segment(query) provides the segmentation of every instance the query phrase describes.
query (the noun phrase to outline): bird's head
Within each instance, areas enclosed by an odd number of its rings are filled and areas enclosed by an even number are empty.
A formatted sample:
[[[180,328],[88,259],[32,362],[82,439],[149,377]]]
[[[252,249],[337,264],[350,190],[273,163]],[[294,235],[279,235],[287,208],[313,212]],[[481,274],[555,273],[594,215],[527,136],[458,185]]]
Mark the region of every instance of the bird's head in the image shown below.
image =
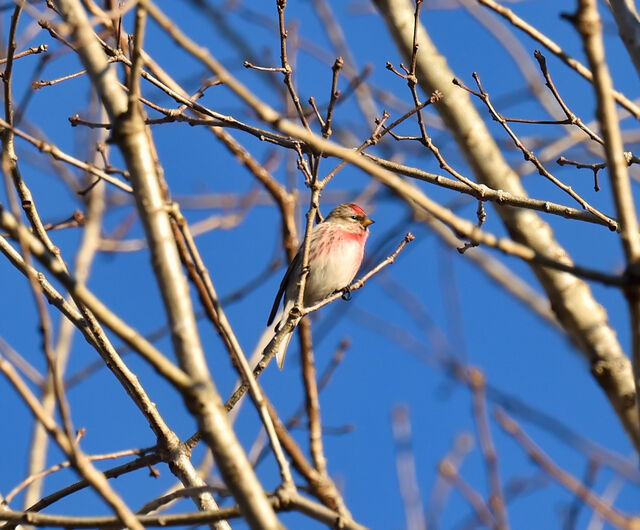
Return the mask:
[[[336,222],[343,225],[350,226],[358,226],[367,231],[368,226],[374,223],[374,221],[368,217],[364,210],[358,205],[354,203],[343,203],[334,208],[325,219],[325,222]]]

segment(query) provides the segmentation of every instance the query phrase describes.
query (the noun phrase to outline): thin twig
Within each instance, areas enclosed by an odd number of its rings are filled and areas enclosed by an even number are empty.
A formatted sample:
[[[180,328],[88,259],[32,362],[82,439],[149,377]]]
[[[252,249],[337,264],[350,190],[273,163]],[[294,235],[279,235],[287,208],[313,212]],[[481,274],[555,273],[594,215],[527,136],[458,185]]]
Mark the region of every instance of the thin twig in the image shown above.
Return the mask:
[[[490,495],[488,505],[495,518],[497,529],[501,530],[509,528],[506,510],[498,463],[498,455],[492,437],[486,409],[486,381],[483,373],[476,369],[471,369],[468,378],[473,398],[473,409],[475,422],[489,480]]]
[[[558,44],[521,18],[510,9],[503,6],[494,0],[475,0],[479,3],[490,9],[505,19],[515,27],[521,30],[529,36],[541,44],[584,78],[593,83],[593,75],[591,71],[581,63],[572,57],[565,51]],[[612,94],[618,104],[619,104],[638,119],[640,119],[640,108],[620,92],[613,90]]]
[[[454,79],[454,83],[483,101],[493,118],[501,124],[516,146],[522,153],[525,160],[531,162],[536,168],[539,174],[546,178],[569,195],[586,210],[599,218],[613,229],[616,225],[616,221],[592,206],[571,187],[563,183],[548,171],[531,150],[527,149],[519,137],[515,134],[501,114],[496,110],[491,101],[489,95],[484,89],[477,73],[473,72],[473,76],[479,91],[475,91],[466,86],[458,79]]]
[[[557,481],[561,485],[579,497],[603,517],[616,527],[629,529],[640,527],[640,518],[623,514],[606,503],[591,490],[585,488],[583,483],[559,467],[546,455],[537,446],[524,432],[518,424],[504,412],[499,409],[494,413],[497,421],[505,431],[514,438],[532,460]]]

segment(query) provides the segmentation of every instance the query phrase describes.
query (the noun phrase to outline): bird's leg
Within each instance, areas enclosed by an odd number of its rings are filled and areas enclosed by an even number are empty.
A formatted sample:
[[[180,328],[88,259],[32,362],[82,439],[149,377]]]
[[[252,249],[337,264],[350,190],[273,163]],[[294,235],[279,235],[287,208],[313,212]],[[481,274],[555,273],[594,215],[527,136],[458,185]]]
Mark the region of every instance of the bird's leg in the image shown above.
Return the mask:
[[[346,301],[350,301],[352,296],[350,287],[348,286],[347,286],[342,289],[342,299]]]

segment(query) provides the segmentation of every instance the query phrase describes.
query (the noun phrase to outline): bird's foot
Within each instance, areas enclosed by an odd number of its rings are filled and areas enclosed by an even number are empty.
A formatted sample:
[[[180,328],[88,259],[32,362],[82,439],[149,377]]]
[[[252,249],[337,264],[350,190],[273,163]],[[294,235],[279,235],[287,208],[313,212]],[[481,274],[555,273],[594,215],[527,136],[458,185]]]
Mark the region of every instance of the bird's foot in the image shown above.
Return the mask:
[[[352,292],[349,286],[348,286],[342,289],[342,299],[346,301],[350,301],[352,296]]]

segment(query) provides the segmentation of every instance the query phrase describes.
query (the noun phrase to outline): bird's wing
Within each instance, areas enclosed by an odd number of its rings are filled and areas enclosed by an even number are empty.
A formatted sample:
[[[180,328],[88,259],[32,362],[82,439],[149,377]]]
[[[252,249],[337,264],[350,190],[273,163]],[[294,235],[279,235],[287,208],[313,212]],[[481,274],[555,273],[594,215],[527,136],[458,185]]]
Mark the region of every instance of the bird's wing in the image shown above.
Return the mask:
[[[302,253],[298,252],[295,257],[290,264],[282,280],[277,293],[268,319],[267,326],[271,325],[277,313],[280,302],[284,294],[289,280],[297,266],[300,259],[301,254]]]

